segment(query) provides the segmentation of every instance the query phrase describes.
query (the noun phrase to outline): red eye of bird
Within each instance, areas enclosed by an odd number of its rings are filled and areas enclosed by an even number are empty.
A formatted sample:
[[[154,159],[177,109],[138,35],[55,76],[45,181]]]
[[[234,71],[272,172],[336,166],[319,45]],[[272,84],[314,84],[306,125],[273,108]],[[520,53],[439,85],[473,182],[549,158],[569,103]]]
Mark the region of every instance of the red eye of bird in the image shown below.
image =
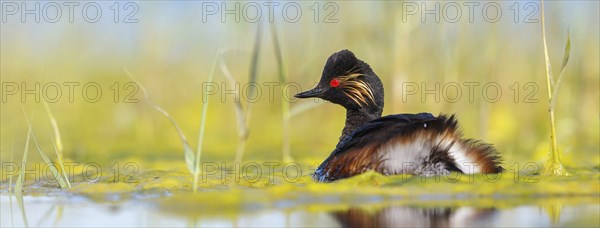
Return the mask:
[[[337,79],[332,79],[330,82],[330,86],[333,87],[338,87],[340,85],[340,81]]]

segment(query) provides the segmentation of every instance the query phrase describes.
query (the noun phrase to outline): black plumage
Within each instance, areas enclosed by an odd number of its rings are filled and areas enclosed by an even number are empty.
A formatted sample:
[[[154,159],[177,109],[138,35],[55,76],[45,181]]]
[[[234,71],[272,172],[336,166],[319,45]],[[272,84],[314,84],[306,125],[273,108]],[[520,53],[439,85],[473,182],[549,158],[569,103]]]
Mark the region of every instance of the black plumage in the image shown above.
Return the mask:
[[[470,139],[463,139],[454,115],[449,117],[442,115],[436,117],[429,113],[409,114],[400,114],[381,117],[383,106],[383,85],[369,65],[355,57],[353,53],[346,49],[329,56],[319,83],[314,89],[295,95],[300,98],[317,97],[327,100],[345,107],[347,111],[346,123],[339,141],[335,149],[314,173],[315,180],[327,182],[352,176],[369,170],[373,170],[388,175],[405,173],[419,175],[444,175],[454,171],[466,173],[494,173],[502,171],[499,155],[491,145]]]

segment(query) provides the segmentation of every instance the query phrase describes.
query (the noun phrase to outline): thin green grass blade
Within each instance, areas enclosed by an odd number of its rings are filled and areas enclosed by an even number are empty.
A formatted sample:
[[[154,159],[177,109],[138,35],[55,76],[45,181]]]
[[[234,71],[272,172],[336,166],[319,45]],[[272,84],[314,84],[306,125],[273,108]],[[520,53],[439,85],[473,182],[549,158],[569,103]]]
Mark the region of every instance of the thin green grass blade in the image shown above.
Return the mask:
[[[9,183],[8,190],[9,196],[13,193],[11,192],[15,190],[13,189],[12,191],[12,184],[13,174],[9,175]],[[14,147],[14,138],[13,141],[11,142],[11,146],[10,161],[12,165],[14,160],[13,161]]]
[[[9,202],[10,212],[11,222],[11,226],[14,227],[14,220],[12,204],[12,198],[14,191],[13,185],[12,182],[13,176],[12,173],[9,177],[9,184],[8,188],[9,194]],[[14,138],[11,142],[11,153],[10,157],[11,161],[11,164],[15,164],[13,163],[14,161]]]
[[[43,99],[42,98],[46,112],[49,117],[53,130],[55,142],[57,149],[57,153],[59,160],[62,160],[63,156],[63,146],[60,132],[58,126],[57,122],[47,102]]]
[[[245,123],[244,111],[243,107],[241,103],[241,99],[235,99],[234,105],[235,107],[236,113],[236,117],[238,129],[238,135],[240,138],[244,138],[244,137],[247,133],[247,129]],[[221,59],[219,62],[220,69],[222,73],[228,81],[231,86],[234,86],[237,82],[233,76],[222,55],[221,53]],[[239,92],[238,90],[234,90],[235,95],[233,96],[237,97],[239,96]]]
[[[191,173],[195,170],[194,164],[195,158],[195,153],[189,144],[184,144],[184,158],[188,169],[189,169]]]
[[[287,78],[284,69],[282,53],[280,46],[279,40],[276,28],[274,23],[271,23],[271,32],[274,49],[277,63],[278,67],[278,75],[279,81],[283,83],[287,82]]]
[[[135,82],[141,89],[144,96],[144,101],[151,107],[160,113],[167,118],[175,129],[179,136],[182,142],[184,151],[184,156],[187,167],[191,174],[195,171],[194,165],[195,157],[194,152],[189,144],[187,139],[185,135],[173,117],[165,110],[161,107],[154,103],[149,99],[149,95],[145,87],[133,77],[133,75],[129,72],[127,68],[123,67],[125,72],[131,80]]]
[[[61,171],[62,173],[65,181],[69,189],[70,187],[71,189],[71,184],[65,170],[63,162],[61,158],[59,156],[58,158],[59,165],[61,169]],[[58,157],[58,151],[56,143],[55,145],[55,140],[51,137],[52,141],[54,150]]]
[[[52,162],[52,161],[43,151],[39,145],[35,136],[32,133],[32,137],[34,140],[34,145],[35,143],[37,149],[44,161],[47,165],[53,174],[55,179],[56,179],[59,184],[61,188],[66,189],[70,188],[69,184],[64,180],[62,175],[61,174],[56,168]]]
[[[569,61],[570,57],[571,42],[570,41],[570,31],[568,28],[567,33],[567,40],[563,57],[563,59],[561,67],[561,72],[563,72],[567,65]]]
[[[249,75],[249,83],[254,83],[257,81],[258,75],[258,71],[259,59],[262,37],[262,23],[259,23],[257,29],[256,37],[253,49],[251,60]],[[250,97],[254,97],[256,93],[256,87],[251,87],[254,89],[250,89],[250,94],[249,92]]]
[[[60,132],[58,126],[57,122],[47,102],[44,100],[44,104],[46,112],[49,117],[53,131],[53,135],[51,135],[51,137],[54,148],[55,153],[57,157],[58,163],[61,169],[61,171],[68,188],[71,188],[71,185],[64,168],[63,157],[64,156],[63,151],[63,145]]]
[[[202,108],[201,118],[199,130],[198,143],[195,157],[194,170],[193,174],[194,178],[193,183],[193,192],[196,193],[198,186],[198,179],[200,172],[200,160],[202,152],[203,140],[205,136],[206,120],[208,108],[209,101],[209,97],[204,94],[206,98]],[[210,83],[213,81],[215,70],[217,64],[219,51],[218,51],[213,61],[209,74],[208,83]]]
[[[39,144],[33,132],[30,134],[39,153],[42,158],[51,171],[54,177],[57,181],[60,187],[64,189],[69,187],[63,179],[63,178],[52,162],[52,160],[44,153]]]
[[[563,60],[560,71],[559,76],[555,85],[555,87],[553,91],[551,104],[550,106],[553,110],[558,99],[558,92],[560,88],[560,86],[562,82],[566,67],[569,61],[570,55],[571,44],[570,39],[570,34],[571,33],[567,32],[567,39],[565,47],[564,55],[563,56]]]
[[[249,75],[249,84],[255,84],[257,80],[258,76],[258,69],[260,52],[262,40],[262,23],[259,23],[257,27],[257,32],[252,54]],[[245,117],[245,122],[248,129],[249,127],[249,122],[251,114],[251,108],[253,104],[252,102],[248,102],[245,111],[246,112]],[[254,86],[249,87],[249,92],[248,96],[254,98],[257,88]]]
[[[27,217],[25,211],[25,209],[23,201],[23,187],[25,175],[25,166],[27,162],[28,153],[29,149],[29,145],[31,133],[31,127],[29,127],[23,155],[21,169],[14,189],[16,200],[17,198],[17,203],[20,207],[23,220],[24,223],[27,228],[28,226]]]
[[[289,162],[293,160],[291,156],[290,135],[290,129],[289,125],[291,116],[290,113],[290,104],[284,99],[282,99],[282,106],[281,104],[282,112],[282,135],[283,139],[282,148],[282,158],[284,162]],[[275,24],[271,22],[271,33],[274,50],[278,68],[278,76],[280,83],[287,83],[287,78],[284,67],[283,57]]]
[[[14,222],[13,209],[12,204],[13,206],[12,197],[12,193],[9,193],[9,207],[10,213],[11,223],[11,227],[14,227]]]
[[[255,42],[253,48],[250,65],[248,85],[255,85],[249,87],[249,91],[248,96],[252,98],[256,97],[257,88],[256,83],[258,79],[258,73],[259,59],[262,40],[262,23],[257,24],[257,30]],[[244,126],[242,134],[240,134],[240,142],[238,143],[238,147],[235,158],[235,163],[239,163],[242,161],[244,152],[245,152],[246,142],[249,136],[250,132],[250,126],[249,122],[251,118],[253,102],[247,102],[243,117],[244,118],[243,125]]]
[[[552,69],[548,52],[546,37],[545,21],[544,12],[544,5],[543,0],[541,2],[541,14],[542,36],[544,52],[546,70],[548,93],[549,98],[552,99],[552,90],[554,87],[554,79],[552,73]]]
[[[245,115],[243,107],[240,99],[235,99],[234,105],[236,113],[236,122],[238,130],[238,140],[239,140],[236,152],[235,158],[235,162],[241,162],[244,153],[245,147],[245,142],[247,138],[249,133],[247,128]],[[220,69],[222,73],[228,81],[231,86],[233,86],[237,83],[227,65],[223,56],[223,51],[220,55],[221,57],[219,63]],[[239,97],[239,91],[235,89],[235,97]]]

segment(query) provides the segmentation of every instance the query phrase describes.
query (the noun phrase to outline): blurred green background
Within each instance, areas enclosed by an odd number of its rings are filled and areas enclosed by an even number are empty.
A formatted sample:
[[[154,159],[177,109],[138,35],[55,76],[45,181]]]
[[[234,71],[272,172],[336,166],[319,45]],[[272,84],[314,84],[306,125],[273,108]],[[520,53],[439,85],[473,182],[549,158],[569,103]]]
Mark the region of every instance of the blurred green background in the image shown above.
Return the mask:
[[[9,161],[13,143],[15,160],[19,160],[26,137],[27,125],[23,108],[32,122],[34,132],[43,146],[51,152],[51,126],[42,103],[35,101],[35,95],[25,95],[25,103],[21,99],[23,82],[30,89],[40,82],[40,97],[54,97],[54,88],[44,94],[44,84],[74,82],[81,84],[74,89],[73,102],[69,102],[68,87],[61,85],[62,97],[50,105],[61,129],[66,157],[76,161],[111,161],[127,158],[157,161],[183,159],[182,145],[176,132],[167,119],[144,103],[141,90],[133,96],[137,103],[122,102],[132,89],[125,87],[130,80],[124,70],[128,69],[147,89],[152,100],[172,114],[195,149],[202,107],[203,88],[214,60],[225,61],[243,90],[251,67],[251,57],[259,25],[262,24],[258,68],[258,83],[279,82],[271,25],[277,30],[288,82],[307,90],[319,80],[326,59],[331,53],[349,48],[361,59],[367,62],[383,80],[386,97],[384,114],[423,112],[457,114],[466,137],[481,139],[495,145],[510,166],[513,162],[542,162],[549,148],[548,100],[540,22],[526,23],[526,16],[540,20],[539,2],[533,2],[530,8],[525,7],[526,2],[519,2],[518,15],[515,19],[514,2],[499,2],[502,13],[497,22],[487,22],[482,14],[483,2],[474,9],[473,22],[469,21],[468,8],[461,2],[455,2],[462,8],[462,17],[455,23],[448,22],[440,7],[441,22],[435,22],[435,15],[425,15],[426,22],[422,20],[420,11],[413,15],[406,14],[407,5],[400,1],[371,1],[332,2],[333,6],[325,7],[327,2],[297,2],[303,11],[298,22],[286,22],[281,15],[281,7],[275,8],[274,23],[266,22],[268,10],[263,8],[263,22],[235,21],[234,15],[225,15],[227,22],[221,22],[221,14],[203,15],[202,2],[147,1],[134,3],[140,8],[134,16],[138,23],[123,23],[124,17],[133,10],[121,3],[118,24],[114,20],[113,2],[98,2],[103,10],[102,18],[96,23],[87,22],[76,12],[73,23],[69,22],[65,11],[58,23],[35,22],[33,15],[23,24],[19,15],[2,15],[8,20],[2,23],[0,40],[2,94],[1,141],[1,161]],[[571,57],[560,92],[556,110],[558,140],[566,166],[595,166],[600,164],[599,78],[599,3],[595,1],[548,1],[546,5],[546,21],[549,51],[556,77],[560,68],[568,30],[571,38]],[[337,105],[324,104],[292,117],[289,128],[292,157],[309,162],[321,162],[334,148],[344,123],[345,111]],[[292,97],[297,89],[282,90],[283,86],[277,86],[271,102],[266,86],[261,86],[262,96],[253,106],[249,124],[250,132],[245,159],[280,160],[282,148],[282,96]],[[237,129],[233,96],[228,94],[223,102],[220,93],[210,96],[203,160],[234,160],[237,141]],[[449,83],[463,83],[480,82],[470,102],[466,85],[461,87],[462,97],[455,102],[445,101],[443,87]],[[97,103],[86,102],[81,94],[84,84],[97,82],[103,94]],[[503,91],[497,102],[485,101],[481,88],[488,83],[497,83]],[[430,89],[440,82],[440,102],[430,95],[422,102],[423,83]],[[414,82],[421,90],[415,95],[406,95],[403,86]],[[215,83],[227,82],[218,66],[215,75]],[[7,85],[16,82],[20,91],[15,95],[7,91]],[[114,83],[119,83],[118,102],[114,102]],[[291,100],[291,107],[314,101]],[[319,3],[320,12],[315,23],[314,3]],[[332,12],[334,23],[324,23],[325,16]],[[455,98],[455,88],[448,88],[448,97]],[[422,11],[421,2],[412,2]],[[426,7],[435,7],[433,2],[427,2]],[[228,50],[218,56],[217,50]],[[264,2],[253,2],[263,7]],[[221,8],[222,2],[213,2]]]

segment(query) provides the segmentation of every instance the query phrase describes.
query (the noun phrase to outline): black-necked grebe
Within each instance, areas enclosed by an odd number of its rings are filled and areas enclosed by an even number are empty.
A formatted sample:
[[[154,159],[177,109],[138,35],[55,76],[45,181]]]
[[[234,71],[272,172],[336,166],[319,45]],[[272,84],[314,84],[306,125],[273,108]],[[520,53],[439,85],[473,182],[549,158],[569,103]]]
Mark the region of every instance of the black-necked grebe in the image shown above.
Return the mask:
[[[315,88],[295,95],[298,98],[317,97],[345,107],[347,111],[345,126],[336,148],[314,173],[314,180],[328,182],[353,176],[371,170],[387,175],[402,174],[425,175],[446,175],[453,171],[465,173],[497,173],[503,170],[500,164],[500,157],[492,145],[471,139],[463,139],[454,115],[449,116],[441,115],[436,117],[429,113],[409,114],[400,114],[381,117],[384,104],[384,95],[381,81],[368,64],[356,58],[351,51],[343,50],[333,54],[328,58],[319,83]]]

